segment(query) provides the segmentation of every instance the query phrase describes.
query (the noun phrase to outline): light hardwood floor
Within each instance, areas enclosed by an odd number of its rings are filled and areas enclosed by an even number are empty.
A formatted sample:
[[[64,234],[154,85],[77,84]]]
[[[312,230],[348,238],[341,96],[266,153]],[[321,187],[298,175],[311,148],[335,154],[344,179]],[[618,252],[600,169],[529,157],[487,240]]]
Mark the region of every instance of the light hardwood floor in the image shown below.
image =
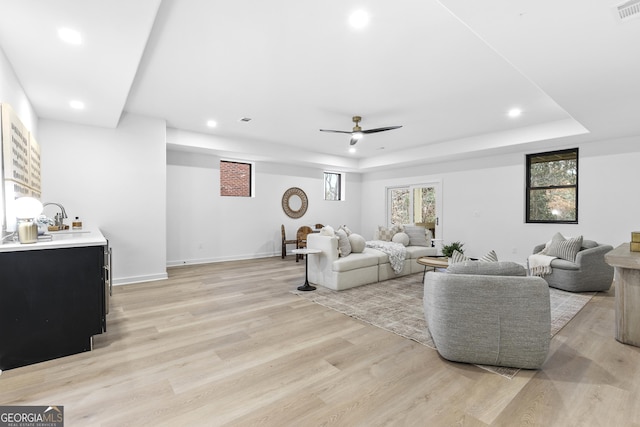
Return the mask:
[[[631,426],[640,425],[640,348],[621,344],[614,340],[614,290],[599,294],[562,330],[553,338],[550,353],[542,371],[520,371],[512,381],[472,365],[447,362],[434,350],[310,302],[289,292],[304,280],[304,263],[274,258],[169,268],[169,280],[115,287],[106,334],[94,338],[94,351],[3,372],[0,378],[0,405],[64,405],[66,426],[257,426],[385,426]]]

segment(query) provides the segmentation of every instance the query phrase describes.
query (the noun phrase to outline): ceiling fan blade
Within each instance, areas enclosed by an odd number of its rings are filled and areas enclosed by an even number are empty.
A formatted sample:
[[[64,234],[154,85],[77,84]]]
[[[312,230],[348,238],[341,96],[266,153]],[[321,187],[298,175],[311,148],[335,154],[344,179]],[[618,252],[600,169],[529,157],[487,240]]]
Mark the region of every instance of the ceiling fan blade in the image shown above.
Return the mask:
[[[372,129],[364,130],[360,131],[364,134],[367,134],[385,131],[401,128],[403,126],[388,126],[390,127],[385,127]]]
[[[348,131],[334,130],[324,129],[320,129],[320,131],[326,132],[341,133],[348,134],[352,134],[352,131]]]
[[[356,144],[359,140],[361,138],[357,138],[353,137],[350,140],[350,145],[352,146]]]

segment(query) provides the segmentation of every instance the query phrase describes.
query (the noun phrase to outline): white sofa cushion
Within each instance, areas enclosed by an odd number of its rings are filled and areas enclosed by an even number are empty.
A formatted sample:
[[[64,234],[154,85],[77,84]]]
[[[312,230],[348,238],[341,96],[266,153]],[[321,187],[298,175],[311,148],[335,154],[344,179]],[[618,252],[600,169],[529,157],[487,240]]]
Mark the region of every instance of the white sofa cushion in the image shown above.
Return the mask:
[[[420,257],[427,256],[433,256],[437,254],[437,248],[433,247],[415,246],[408,246],[407,248],[406,259],[416,259]]]
[[[362,253],[353,253],[346,257],[340,257],[332,262],[332,270],[338,272],[343,272],[366,267],[377,266],[380,252],[366,247]]]

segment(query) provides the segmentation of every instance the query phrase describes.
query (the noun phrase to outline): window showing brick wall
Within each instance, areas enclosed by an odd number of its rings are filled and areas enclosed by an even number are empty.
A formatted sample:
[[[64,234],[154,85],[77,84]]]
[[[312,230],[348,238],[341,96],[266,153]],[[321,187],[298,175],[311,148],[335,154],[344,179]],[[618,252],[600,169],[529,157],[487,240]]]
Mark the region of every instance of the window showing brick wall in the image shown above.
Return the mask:
[[[220,161],[220,196],[230,196],[251,197],[251,164],[238,162],[224,161]]]

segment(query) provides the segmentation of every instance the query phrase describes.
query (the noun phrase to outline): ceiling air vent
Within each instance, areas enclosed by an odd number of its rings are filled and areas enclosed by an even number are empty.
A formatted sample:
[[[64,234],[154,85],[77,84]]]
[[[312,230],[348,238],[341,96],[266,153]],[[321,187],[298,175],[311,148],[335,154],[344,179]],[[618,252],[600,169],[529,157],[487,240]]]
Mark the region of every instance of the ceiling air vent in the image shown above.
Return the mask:
[[[640,18],[640,0],[631,0],[621,4],[616,7],[617,15],[622,22],[626,21],[633,18]]]

